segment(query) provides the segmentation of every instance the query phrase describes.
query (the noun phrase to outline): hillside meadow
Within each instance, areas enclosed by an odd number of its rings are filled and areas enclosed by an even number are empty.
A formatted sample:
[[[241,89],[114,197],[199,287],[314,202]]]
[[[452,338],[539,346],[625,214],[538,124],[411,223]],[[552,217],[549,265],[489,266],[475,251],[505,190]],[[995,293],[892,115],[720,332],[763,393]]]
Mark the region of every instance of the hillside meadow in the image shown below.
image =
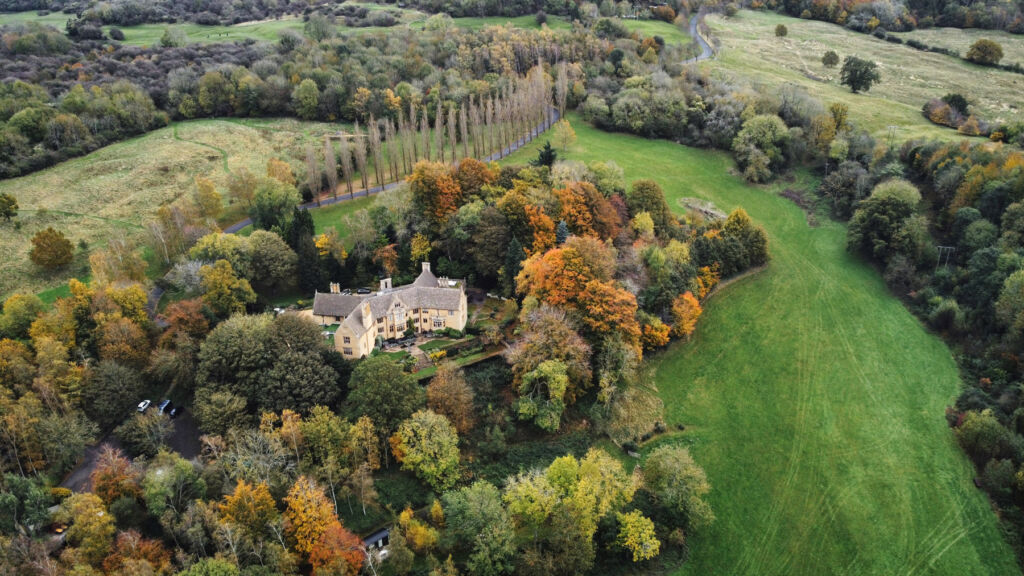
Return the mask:
[[[891,33],[905,41],[913,39],[924,43],[930,46],[940,47],[957,51],[961,56],[965,56],[973,43],[983,38],[992,40],[1000,44],[1004,54],[1001,64],[1019,63],[1024,64],[1024,36],[1011,34],[1003,31],[993,30],[950,28],[941,28],[920,29],[907,32]]]
[[[765,270],[732,283],[710,298],[691,342],[678,343],[650,358],[666,408],[668,424],[687,427],[669,440],[688,444],[712,484],[711,503],[718,518],[711,528],[690,538],[691,557],[679,575],[947,574],[952,575],[1019,574],[1019,569],[983,493],[972,485],[973,468],[959,449],[942,413],[960,388],[957,367],[946,345],[930,333],[889,293],[878,273],[845,251],[845,228],[820,216],[818,227],[810,227],[804,211],[777,193],[786,187],[807,187],[807,177],[762,188],[744,184],[728,155],[630,136],[602,133],[571,117],[579,139],[566,156],[580,161],[613,160],[624,169],[627,181],[650,177],[661,184],[671,205],[682,211],[681,198],[704,199],[727,211],[741,206],[768,232],[772,261]],[[537,144],[512,155],[506,162],[525,162],[536,155]]]
[[[75,244],[84,241],[89,248],[101,247],[114,235],[123,234],[140,243],[144,235],[143,224],[158,208],[193,192],[195,177],[208,177],[222,190],[226,189],[229,171],[245,168],[255,173],[264,173],[268,158],[285,158],[297,168],[303,166],[305,143],[320,143],[324,134],[338,130],[338,125],[305,122],[289,119],[261,119],[257,120],[200,120],[176,124],[140,137],[102,148],[90,154],[23,177],[0,181],[0,192],[14,193],[20,204],[20,230],[12,224],[2,225],[0,237],[0,301],[15,291],[38,292],[60,286],[73,276],[83,277],[87,270],[87,256],[83,253],[66,269],[53,273],[44,273],[35,269],[28,258],[32,235],[50,225],[60,230]]]
[[[717,59],[701,63],[701,67],[714,73],[737,76],[774,88],[787,84],[800,86],[825,103],[839,101],[849,105],[851,119],[880,139],[888,138],[888,126],[896,126],[896,138],[900,141],[913,138],[958,138],[954,130],[934,125],[922,115],[921,108],[929,100],[953,92],[965,94],[978,116],[991,122],[1017,119],[1024,108],[1024,75],[980,66],[946,55],[923,52],[824,22],[797,19],[772,13],[742,10],[732,18],[715,15],[706,18],[714,37],[722,42]],[[841,59],[853,55],[877,62],[882,80],[866,93],[855,94],[839,83],[840,66],[828,70],[821,63],[821,56],[829,49],[835,50]],[[784,24],[789,32],[785,38],[776,37],[774,31],[777,24]]]

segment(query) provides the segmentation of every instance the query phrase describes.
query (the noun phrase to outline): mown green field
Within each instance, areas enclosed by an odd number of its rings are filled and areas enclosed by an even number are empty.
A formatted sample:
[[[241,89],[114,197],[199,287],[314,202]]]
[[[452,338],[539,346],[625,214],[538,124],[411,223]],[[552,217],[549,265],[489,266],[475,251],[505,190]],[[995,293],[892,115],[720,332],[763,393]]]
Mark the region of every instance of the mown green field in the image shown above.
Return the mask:
[[[722,46],[717,59],[701,63],[702,68],[724,75],[731,75],[771,87],[794,84],[802,87],[824,103],[839,101],[849,105],[851,118],[878,138],[886,138],[889,126],[897,126],[897,139],[959,137],[954,130],[932,124],[921,113],[922,106],[929,100],[954,91],[965,95],[980,118],[992,122],[1016,120],[1024,109],[1024,75],[976,65],[949,56],[919,51],[907,46],[893,44],[866,34],[857,33],[833,24],[787,17],[773,13],[744,10],[731,18],[715,15],[706,18],[714,36],[721,40]],[[821,63],[821,56],[829,49],[835,50],[841,59],[853,55],[877,62],[882,80],[866,93],[854,94],[846,87],[839,84],[840,68],[827,69]],[[786,24],[789,34],[784,38],[775,37],[774,31],[777,24]]]
[[[749,186],[736,176],[734,164],[725,154],[597,131],[572,117],[579,140],[567,157],[587,161],[612,159],[624,168],[627,179],[652,178],[661,183],[672,206],[685,196],[709,200],[726,211],[741,205],[769,234],[772,261],[766,270],[728,285],[709,300],[692,341],[676,344],[649,359],[655,368],[670,425],[685,424],[681,437],[705,468],[713,488],[711,503],[719,520],[709,529],[689,538],[692,555],[680,575],[915,575],[928,574],[979,575],[1020,573],[984,495],[972,485],[973,469],[958,447],[943,417],[944,406],[952,402],[961,384],[951,352],[888,293],[878,273],[844,251],[845,227],[823,219],[820,227],[810,228],[801,209],[775,193],[785,182],[769,188]],[[506,161],[522,163],[537,154],[531,145]]]

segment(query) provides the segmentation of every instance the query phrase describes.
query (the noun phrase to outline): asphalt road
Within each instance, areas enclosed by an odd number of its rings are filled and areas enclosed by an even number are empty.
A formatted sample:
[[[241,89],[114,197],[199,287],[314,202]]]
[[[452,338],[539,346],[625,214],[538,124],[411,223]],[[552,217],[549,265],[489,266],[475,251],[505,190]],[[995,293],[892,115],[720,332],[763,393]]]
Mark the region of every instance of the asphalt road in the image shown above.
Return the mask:
[[[709,59],[713,56],[713,52],[710,46],[698,32],[698,25],[700,16],[699,14],[691,17],[689,24],[689,34],[698,44],[702,50],[701,54],[686,61],[686,63],[694,63],[698,61]]]

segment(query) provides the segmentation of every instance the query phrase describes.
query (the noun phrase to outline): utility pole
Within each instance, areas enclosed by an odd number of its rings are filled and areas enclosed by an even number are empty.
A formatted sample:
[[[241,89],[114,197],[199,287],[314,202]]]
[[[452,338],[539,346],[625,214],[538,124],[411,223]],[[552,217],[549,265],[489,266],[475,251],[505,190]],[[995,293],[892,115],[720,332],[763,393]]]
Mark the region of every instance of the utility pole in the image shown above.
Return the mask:
[[[955,251],[955,247],[951,246],[937,246],[938,254],[935,271],[936,273],[941,263],[944,269],[948,264],[949,260],[951,256]],[[943,255],[945,255],[945,262],[943,262]]]

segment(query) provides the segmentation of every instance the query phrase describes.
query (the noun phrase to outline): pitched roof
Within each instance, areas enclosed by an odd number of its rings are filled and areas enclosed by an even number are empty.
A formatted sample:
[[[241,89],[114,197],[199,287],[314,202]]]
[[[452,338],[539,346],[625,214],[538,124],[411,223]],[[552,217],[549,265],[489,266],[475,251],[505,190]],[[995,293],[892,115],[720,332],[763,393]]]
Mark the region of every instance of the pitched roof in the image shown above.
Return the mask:
[[[332,293],[320,293],[315,293],[313,308],[313,314],[320,316],[327,316],[344,317],[349,315],[366,296],[358,295],[348,295]]]
[[[435,288],[439,286],[437,277],[428,269],[424,269],[412,284],[413,286],[424,287],[430,287]]]

